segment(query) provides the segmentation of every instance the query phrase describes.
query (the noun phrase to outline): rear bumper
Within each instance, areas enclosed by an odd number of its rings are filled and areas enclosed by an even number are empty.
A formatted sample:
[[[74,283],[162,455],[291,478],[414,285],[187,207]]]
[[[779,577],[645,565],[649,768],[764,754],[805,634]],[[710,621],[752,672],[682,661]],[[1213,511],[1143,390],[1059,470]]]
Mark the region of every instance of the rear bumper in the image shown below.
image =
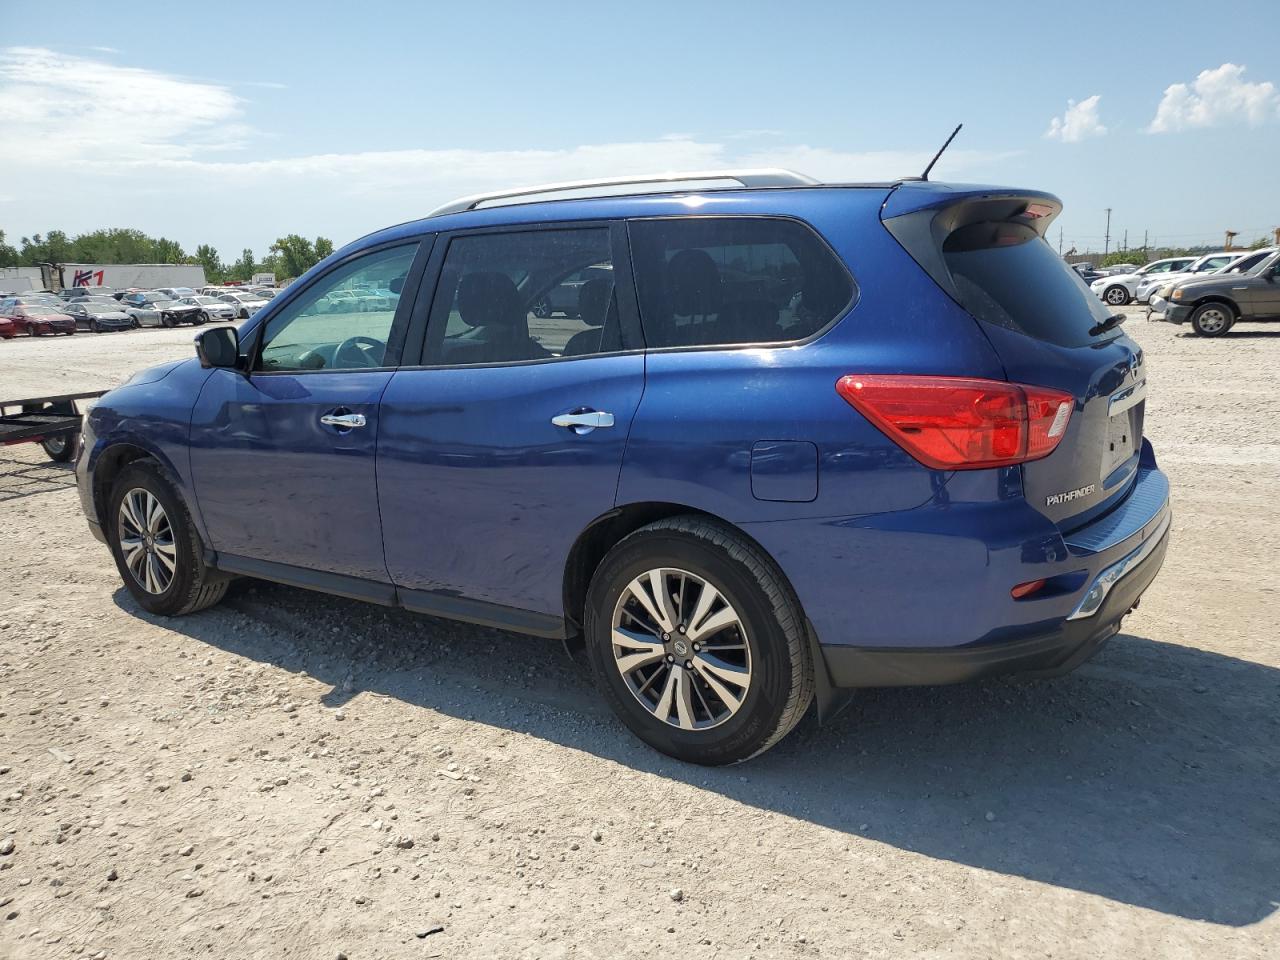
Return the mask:
[[[996,642],[941,649],[881,649],[823,645],[821,649],[833,686],[843,688],[950,684],[1012,673],[1043,677],[1067,673],[1085,662],[1119,631],[1122,618],[1136,606],[1163,564],[1169,540],[1167,519],[1161,533],[1131,553],[1143,551],[1110,589],[1096,613],[1082,618],[1066,620],[1056,627],[1029,631],[1026,635]],[[1127,558],[1099,573],[1094,583]]]

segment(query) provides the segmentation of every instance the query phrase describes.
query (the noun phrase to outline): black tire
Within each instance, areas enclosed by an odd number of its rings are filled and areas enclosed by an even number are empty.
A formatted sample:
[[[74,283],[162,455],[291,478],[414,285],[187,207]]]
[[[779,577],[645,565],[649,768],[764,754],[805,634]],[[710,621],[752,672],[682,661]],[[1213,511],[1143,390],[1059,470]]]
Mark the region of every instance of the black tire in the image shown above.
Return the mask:
[[[720,765],[744,761],[763,752],[783,738],[801,720],[814,694],[814,665],[799,604],[784,577],[767,555],[735,530],[698,516],[680,516],[652,523],[627,536],[610,550],[593,575],[584,613],[585,642],[596,681],[612,709],[639,738],[656,749],[680,760],[707,765]],[[658,566],[687,571],[711,584],[737,612],[745,629],[738,635],[750,651],[750,680],[737,711],[708,729],[687,729],[659,719],[651,709],[644,706],[617,666],[612,639],[613,614],[630,582]]]
[[[177,325],[170,316],[162,314],[161,317],[161,325],[166,328],[173,328]]]
[[[102,525],[123,581],[138,604],[151,613],[166,616],[185,615],[214,605],[224,597],[229,581],[227,577],[209,569],[204,562],[204,548],[183,501],[155,461],[144,459],[129,463],[114,481]],[[126,565],[121,545],[121,504],[127,494],[139,489],[153,495],[163,508],[171,530],[176,564],[171,580],[162,592],[149,592]]]
[[[103,331],[101,325],[95,320],[90,320],[90,330],[96,334],[101,334]]]
[[[141,324],[138,318],[134,316],[131,321],[131,329],[137,330],[141,329]]]
[[[247,309],[242,309],[239,313],[239,319],[249,319],[249,314]]]
[[[55,462],[65,463],[71,460],[77,449],[79,433],[73,433],[56,435],[41,441],[41,445],[49,459]]]
[[[1193,312],[1190,318],[1190,324],[1197,335],[1207,337],[1217,337],[1227,332],[1235,322],[1235,313],[1229,305],[1218,302],[1210,302],[1197,307]]]
[[[207,312],[201,311],[195,319],[194,321],[194,325],[202,325],[210,321]]]
[[[536,302],[532,308],[532,312],[535,317],[541,319],[547,319],[552,315],[553,310],[549,300],[544,298]]]
[[[1103,295],[1103,300],[1110,306],[1117,307],[1127,305],[1132,299],[1127,289],[1118,283],[1105,288]]]

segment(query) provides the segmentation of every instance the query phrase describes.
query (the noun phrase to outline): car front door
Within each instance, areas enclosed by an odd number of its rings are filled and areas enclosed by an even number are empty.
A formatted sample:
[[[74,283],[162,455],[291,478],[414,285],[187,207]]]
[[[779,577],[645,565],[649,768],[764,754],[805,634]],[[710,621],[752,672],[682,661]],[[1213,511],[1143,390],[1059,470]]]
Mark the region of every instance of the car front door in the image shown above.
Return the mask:
[[[419,366],[396,371],[383,397],[378,452],[378,490],[383,513],[387,567],[406,607],[553,636],[562,628],[565,561],[579,533],[613,508],[628,430],[643,389],[644,365],[622,229],[616,224],[454,234],[437,252],[428,273],[437,277]],[[582,284],[571,316],[541,316],[548,294],[570,276],[590,266],[592,279]]]
[[[379,428],[379,401],[397,363],[410,310],[410,300],[429,242],[416,240],[363,252],[340,262],[299,291],[246,335],[246,371],[214,369],[193,409],[190,446],[196,498],[209,538],[223,569],[309,583],[306,577],[279,570],[280,565],[352,578],[345,588],[332,578],[323,583],[326,589],[360,595],[387,581],[374,464]],[[391,298],[386,309],[361,313],[320,313],[315,307],[328,292],[374,278],[407,296]]]

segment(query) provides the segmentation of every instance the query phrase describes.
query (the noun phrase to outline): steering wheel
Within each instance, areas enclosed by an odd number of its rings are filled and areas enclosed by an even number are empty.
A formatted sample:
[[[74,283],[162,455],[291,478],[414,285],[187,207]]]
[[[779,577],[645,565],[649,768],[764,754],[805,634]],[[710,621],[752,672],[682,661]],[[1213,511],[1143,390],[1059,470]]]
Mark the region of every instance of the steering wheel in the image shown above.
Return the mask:
[[[357,367],[374,368],[381,366],[386,347],[385,343],[368,336],[358,335],[343,340],[335,349],[332,367],[337,368]]]

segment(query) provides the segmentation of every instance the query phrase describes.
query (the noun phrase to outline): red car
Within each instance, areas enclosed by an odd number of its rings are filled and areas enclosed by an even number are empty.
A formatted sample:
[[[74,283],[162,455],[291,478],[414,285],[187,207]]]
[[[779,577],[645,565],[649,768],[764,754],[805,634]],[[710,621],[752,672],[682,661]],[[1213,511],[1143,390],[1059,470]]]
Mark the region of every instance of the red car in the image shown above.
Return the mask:
[[[7,339],[13,338],[16,334],[16,329],[12,320],[0,314],[0,338]]]
[[[74,318],[51,307],[29,304],[11,306],[3,313],[3,319],[8,320],[12,327],[11,333],[0,335],[11,336],[24,331],[31,336],[62,333],[69,335],[75,334],[76,326]]]

